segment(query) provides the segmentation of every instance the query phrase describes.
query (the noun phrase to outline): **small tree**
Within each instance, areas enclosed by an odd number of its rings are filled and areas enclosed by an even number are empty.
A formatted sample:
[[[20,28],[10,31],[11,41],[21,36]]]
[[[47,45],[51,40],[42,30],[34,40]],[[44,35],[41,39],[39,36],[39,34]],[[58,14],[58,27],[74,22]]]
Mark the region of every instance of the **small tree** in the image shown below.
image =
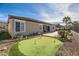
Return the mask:
[[[63,19],[63,21],[66,25],[66,29],[67,27],[71,22],[71,18],[69,16],[65,16]]]
[[[63,22],[67,25],[64,26],[64,29],[60,29],[58,32],[61,37],[62,38],[66,40],[69,39],[66,37],[70,35],[68,34],[71,33],[70,30],[72,27],[73,23],[71,22],[71,18],[68,16],[67,16],[63,18]]]

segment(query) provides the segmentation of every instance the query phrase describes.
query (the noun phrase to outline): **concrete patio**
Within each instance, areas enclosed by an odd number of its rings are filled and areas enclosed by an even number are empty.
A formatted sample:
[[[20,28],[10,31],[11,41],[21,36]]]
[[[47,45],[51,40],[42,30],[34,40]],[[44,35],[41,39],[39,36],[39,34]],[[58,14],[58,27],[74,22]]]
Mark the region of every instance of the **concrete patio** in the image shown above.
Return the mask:
[[[57,30],[56,32],[48,33],[43,34],[43,35],[48,36],[55,37],[59,37]]]

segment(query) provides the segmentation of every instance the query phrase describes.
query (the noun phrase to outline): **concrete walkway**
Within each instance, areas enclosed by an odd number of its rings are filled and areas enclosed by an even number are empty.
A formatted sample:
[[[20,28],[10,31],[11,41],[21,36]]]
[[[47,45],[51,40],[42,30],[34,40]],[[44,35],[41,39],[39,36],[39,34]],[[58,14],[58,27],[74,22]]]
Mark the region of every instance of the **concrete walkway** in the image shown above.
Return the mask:
[[[59,36],[57,31],[55,32],[43,34],[44,35],[46,36],[57,37]]]

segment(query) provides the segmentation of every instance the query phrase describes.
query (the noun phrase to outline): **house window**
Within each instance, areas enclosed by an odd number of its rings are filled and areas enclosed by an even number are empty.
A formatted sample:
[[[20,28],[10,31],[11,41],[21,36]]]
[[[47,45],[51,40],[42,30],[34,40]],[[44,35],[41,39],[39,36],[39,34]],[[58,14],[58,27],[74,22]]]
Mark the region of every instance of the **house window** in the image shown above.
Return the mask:
[[[16,32],[23,32],[24,30],[24,23],[22,22],[16,22]]]
[[[16,32],[20,32],[20,22],[16,22]]]
[[[24,23],[20,23],[20,27],[21,31],[24,31]]]

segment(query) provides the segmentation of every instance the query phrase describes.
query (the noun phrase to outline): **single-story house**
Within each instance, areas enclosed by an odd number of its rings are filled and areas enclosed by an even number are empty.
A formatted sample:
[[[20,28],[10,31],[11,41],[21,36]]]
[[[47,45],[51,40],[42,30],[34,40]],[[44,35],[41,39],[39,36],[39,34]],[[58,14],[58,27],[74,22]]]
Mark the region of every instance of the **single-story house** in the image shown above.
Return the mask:
[[[16,16],[10,15],[8,17],[8,30],[11,36],[14,37],[18,34],[25,35],[30,35],[36,33],[40,34],[48,32],[52,32],[55,31],[55,25],[51,24],[41,21],[36,20],[34,19],[23,17]]]

